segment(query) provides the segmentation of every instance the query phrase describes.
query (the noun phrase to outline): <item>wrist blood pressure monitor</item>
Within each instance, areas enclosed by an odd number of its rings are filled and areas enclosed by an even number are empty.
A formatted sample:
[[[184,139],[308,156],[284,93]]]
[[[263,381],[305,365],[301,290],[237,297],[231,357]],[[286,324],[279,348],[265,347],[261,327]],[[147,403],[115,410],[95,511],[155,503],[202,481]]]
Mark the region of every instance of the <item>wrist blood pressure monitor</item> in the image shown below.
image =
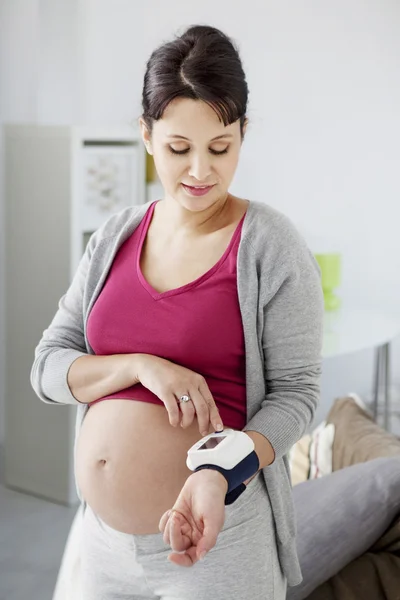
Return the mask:
[[[229,429],[213,433],[202,438],[189,449],[186,463],[189,469],[195,472],[204,469],[211,469],[219,471],[226,479],[228,483],[228,488],[225,500],[226,505],[233,503],[246,488],[244,481],[254,475],[259,469],[259,460],[254,448],[254,442],[245,432]]]

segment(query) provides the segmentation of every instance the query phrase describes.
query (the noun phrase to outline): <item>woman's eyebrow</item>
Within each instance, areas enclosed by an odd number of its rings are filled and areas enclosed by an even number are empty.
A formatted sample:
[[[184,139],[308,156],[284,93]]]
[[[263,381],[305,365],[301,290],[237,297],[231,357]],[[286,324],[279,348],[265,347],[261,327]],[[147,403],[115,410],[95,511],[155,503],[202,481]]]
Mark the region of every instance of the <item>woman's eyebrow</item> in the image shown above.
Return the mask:
[[[180,135],[176,134],[170,134],[166,136],[169,138],[176,138],[181,139],[186,141],[190,141],[190,139]],[[225,133],[227,134],[223,134],[212,139],[211,142],[215,141],[219,139],[226,138],[231,138],[234,136],[231,134]]]

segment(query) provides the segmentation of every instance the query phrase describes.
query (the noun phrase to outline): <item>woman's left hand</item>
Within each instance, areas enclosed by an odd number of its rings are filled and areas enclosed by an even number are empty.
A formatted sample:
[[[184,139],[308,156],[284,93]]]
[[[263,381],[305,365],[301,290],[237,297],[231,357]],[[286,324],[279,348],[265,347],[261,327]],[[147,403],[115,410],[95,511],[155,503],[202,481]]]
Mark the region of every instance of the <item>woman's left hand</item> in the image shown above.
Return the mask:
[[[223,527],[225,516],[225,498],[228,487],[226,479],[217,470],[205,469],[189,475],[172,509],[166,512],[161,518],[159,528],[163,534],[164,542],[172,547],[173,552],[167,558],[177,565],[189,567],[204,558],[205,554],[215,546],[218,535]]]

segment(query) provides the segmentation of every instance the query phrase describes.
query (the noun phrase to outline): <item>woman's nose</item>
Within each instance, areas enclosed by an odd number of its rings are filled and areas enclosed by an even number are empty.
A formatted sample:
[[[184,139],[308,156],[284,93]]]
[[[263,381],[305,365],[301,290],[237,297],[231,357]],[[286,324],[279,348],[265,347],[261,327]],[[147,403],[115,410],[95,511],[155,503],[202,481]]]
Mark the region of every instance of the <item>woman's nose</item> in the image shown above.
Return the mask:
[[[195,179],[200,182],[205,183],[209,176],[211,172],[211,166],[209,158],[197,155],[199,156],[192,157],[192,159],[189,170],[189,176]]]

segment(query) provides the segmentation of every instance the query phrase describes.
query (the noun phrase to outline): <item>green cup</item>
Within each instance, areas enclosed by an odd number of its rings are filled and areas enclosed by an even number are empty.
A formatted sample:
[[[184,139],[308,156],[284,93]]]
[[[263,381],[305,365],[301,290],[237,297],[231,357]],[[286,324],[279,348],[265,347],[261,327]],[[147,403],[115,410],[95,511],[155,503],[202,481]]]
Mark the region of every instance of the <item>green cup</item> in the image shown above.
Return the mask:
[[[317,253],[315,256],[321,270],[321,280],[324,297],[325,310],[330,311],[338,309],[341,303],[340,298],[333,292],[341,283],[341,253]]]

